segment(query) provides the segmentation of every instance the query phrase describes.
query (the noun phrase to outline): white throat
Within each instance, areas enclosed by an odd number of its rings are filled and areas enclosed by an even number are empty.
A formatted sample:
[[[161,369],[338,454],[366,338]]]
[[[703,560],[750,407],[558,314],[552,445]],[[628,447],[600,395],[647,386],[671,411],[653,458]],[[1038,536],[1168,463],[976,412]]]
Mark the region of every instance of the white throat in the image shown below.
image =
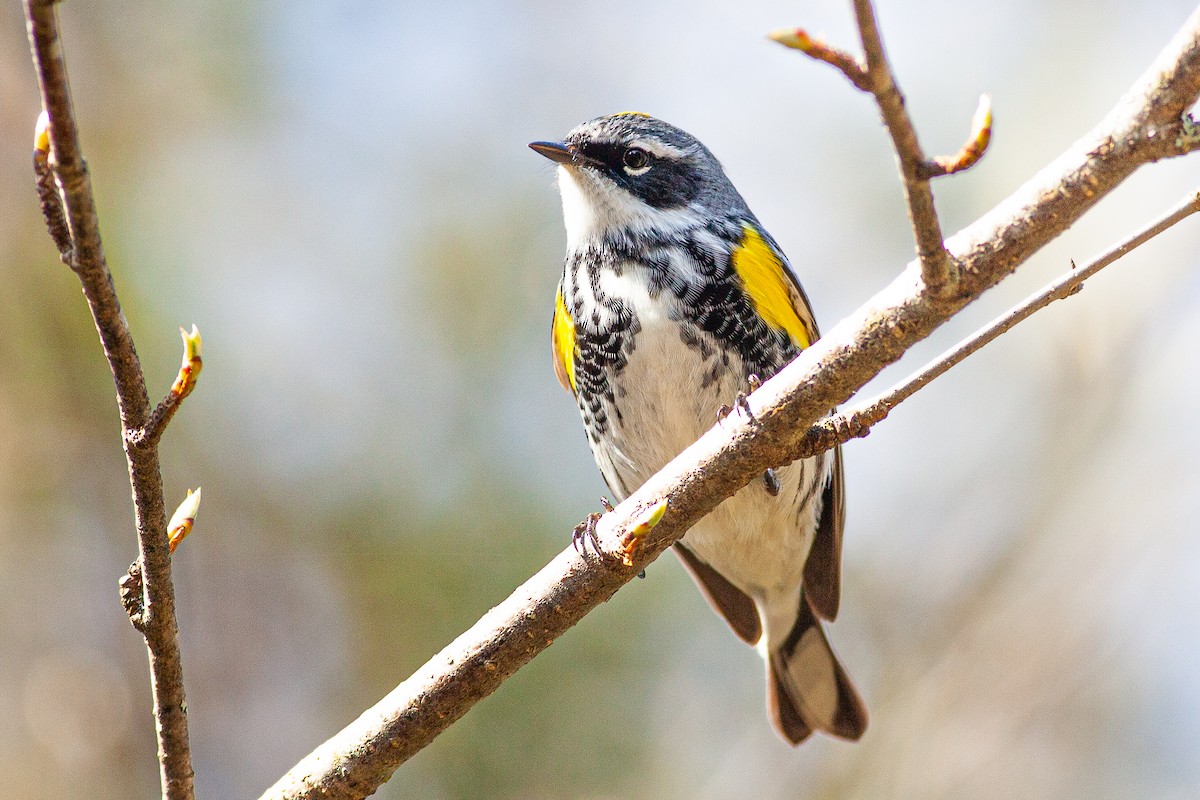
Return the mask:
[[[632,234],[650,230],[662,232],[695,228],[703,222],[702,216],[692,207],[665,209],[654,208],[610,181],[595,175],[585,168],[560,165],[558,169],[558,185],[561,195],[568,250],[582,249],[609,231],[627,231]]]

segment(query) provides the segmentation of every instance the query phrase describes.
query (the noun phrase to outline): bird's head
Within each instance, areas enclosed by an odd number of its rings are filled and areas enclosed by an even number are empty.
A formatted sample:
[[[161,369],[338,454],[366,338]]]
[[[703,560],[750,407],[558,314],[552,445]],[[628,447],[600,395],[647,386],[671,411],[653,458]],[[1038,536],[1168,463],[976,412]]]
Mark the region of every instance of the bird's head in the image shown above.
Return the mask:
[[[707,219],[749,212],[713,154],[693,136],[669,124],[641,113],[623,113],[593,119],[574,128],[562,142],[540,141],[529,144],[532,149],[559,164],[559,181],[568,240],[579,245],[613,230],[629,231],[652,230],[663,232],[700,225]]]

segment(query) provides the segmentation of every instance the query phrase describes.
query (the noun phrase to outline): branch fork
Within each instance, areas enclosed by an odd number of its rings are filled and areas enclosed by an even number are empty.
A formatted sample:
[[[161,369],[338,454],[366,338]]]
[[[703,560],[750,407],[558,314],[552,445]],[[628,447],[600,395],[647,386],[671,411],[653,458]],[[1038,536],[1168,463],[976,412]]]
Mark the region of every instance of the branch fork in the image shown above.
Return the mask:
[[[956,155],[928,158],[922,148],[893,71],[885,52],[871,0],[854,0],[854,9],[865,59],[859,60],[849,53],[812,37],[801,28],[781,29],[768,34],[774,41],[836,68],[857,88],[874,96],[896,152],[923,282],[933,297],[949,297],[957,291],[959,266],[947,250],[929,182],[932,178],[958,173],[975,165],[987,150],[992,136],[992,117],[990,99],[983,95],[973,120],[971,134]]]

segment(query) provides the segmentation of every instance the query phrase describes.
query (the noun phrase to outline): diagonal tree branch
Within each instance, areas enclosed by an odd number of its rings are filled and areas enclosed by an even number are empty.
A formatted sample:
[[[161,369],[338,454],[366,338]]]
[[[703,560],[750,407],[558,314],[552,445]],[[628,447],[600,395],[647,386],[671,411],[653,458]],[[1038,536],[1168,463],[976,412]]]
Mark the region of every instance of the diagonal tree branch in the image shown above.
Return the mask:
[[[48,219],[53,236],[65,215],[66,238],[60,229],[55,237],[62,258],[78,275],[114,379],[133,496],[141,578],[138,627],[143,634],[148,648],[163,795],[170,800],[190,800],[194,795],[193,780],[167,532],[167,523],[156,436],[151,442],[139,435],[152,416],[142,368],[105,259],[88,170],[82,155],[69,89],[66,66],[54,0],[24,0],[28,35],[48,125],[49,157],[35,159],[43,208],[50,207]],[[54,191],[61,193],[57,205],[49,196]],[[47,183],[48,168],[53,170],[55,181]]]
[[[362,798],[373,792],[394,770],[596,606],[605,601],[719,503],[771,467],[789,462],[818,418],[853,395],[864,384],[978,296],[1011,273],[1143,165],[1200,147],[1195,125],[1182,116],[1200,95],[1200,11],[1196,12],[1107,118],[1005,201],[946,243],[961,272],[951,291],[936,291],[921,279],[921,264],[913,263],[887,287],[814,344],[748,399],[754,420],[737,414],[711,430],[597,524],[597,543],[605,556],[588,557],[568,548],[391,693],[300,762],[262,798]],[[656,526],[636,538],[634,549],[622,545],[650,512],[666,503],[666,512]]]

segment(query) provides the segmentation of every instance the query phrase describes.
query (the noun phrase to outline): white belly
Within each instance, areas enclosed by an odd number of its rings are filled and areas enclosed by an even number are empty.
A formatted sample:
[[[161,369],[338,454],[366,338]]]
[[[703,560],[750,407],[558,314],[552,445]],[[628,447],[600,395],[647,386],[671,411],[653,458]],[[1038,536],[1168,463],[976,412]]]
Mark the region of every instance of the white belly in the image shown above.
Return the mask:
[[[717,422],[718,407],[733,404],[737,393],[748,389],[741,360],[735,353],[724,354],[714,340],[701,330],[695,333],[708,347],[686,344],[680,333],[680,323],[668,319],[669,305],[646,296],[641,281],[606,281],[606,289],[632,303],[641,328],[623,371],[612,379],[619,416],[610,408],[611,434],[595,448],[596,461],[612,487],[623,485],[632,492]],[[794,610],[806,559],[818,519],[821,492],[814,485],[818,468],[823,486],[825,459],[811,459],[776,470],[782,488],[777,496],[770,495],[759,478],[724,502],[691,529],[683,540],[693,552],[754,599],[769,602],[778,599]]]

